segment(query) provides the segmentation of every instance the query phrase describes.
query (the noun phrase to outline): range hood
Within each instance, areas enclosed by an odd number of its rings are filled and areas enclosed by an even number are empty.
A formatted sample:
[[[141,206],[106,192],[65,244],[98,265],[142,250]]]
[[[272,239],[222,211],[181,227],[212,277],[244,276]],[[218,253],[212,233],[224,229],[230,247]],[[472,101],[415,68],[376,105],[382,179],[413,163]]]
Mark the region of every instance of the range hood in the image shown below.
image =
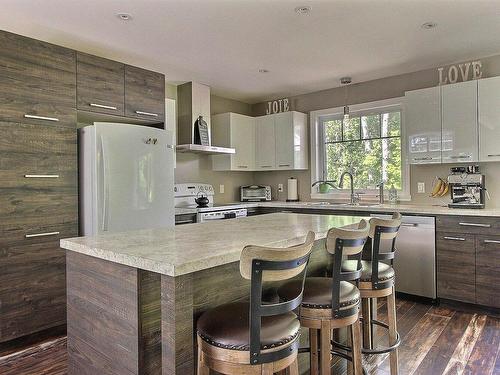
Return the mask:
[[[188,82],[177,87],[178,103],[178,115],[177,152],[184,152],[204,154],[235,154],[235,148],[216,147],[218,145],[212,145],[211,140],[211,122],[210,99],[210,87],[205,85],[194,82]],[[195,134],[197,130],[196,123],[201,115],[206,125],[208,131],[207,144],[203,144],[195,143],[195,139],[200,139]]]

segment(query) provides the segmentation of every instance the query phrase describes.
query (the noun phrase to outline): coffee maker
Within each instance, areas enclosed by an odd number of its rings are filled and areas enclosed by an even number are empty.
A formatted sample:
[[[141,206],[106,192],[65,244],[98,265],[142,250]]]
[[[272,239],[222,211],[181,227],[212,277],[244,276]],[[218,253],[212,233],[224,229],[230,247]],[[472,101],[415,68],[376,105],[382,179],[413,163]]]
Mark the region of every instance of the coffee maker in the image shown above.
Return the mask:
[[[451,173],[448,177],[448,182],[450,185],[452,203],[447,204],[449,208],[476,208],[480,209],[485,207],[485,195],[486,191],[485,184],[485,176],[479,173],[479,166],[467,166],[465,167],[455,167],[451,168]]]

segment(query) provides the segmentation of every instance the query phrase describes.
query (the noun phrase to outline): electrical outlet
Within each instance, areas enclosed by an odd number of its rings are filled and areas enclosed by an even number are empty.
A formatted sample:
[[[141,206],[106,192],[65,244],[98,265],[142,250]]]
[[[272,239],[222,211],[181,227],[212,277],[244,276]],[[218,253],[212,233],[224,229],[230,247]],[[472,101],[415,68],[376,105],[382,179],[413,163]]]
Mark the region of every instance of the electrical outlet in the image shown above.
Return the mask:
[[[223,187],[225,186],[221,184],[220,186],[219,184],[219,192],[220,194],[224,194],[225,187]]]
[[[418,182],[417,185],[418,189],[418,193],[425,193],[425,182]]]
[[[279,193],[283,192],[284,188],[283,189],[283,184],[278,184],[278,192],[281,192]]]

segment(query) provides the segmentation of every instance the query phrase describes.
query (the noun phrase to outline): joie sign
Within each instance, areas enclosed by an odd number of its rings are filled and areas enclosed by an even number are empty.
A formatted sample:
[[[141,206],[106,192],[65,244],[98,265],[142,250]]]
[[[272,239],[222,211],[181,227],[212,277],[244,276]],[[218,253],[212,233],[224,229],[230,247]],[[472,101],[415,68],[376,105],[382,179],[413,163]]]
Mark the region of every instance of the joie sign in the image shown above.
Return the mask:
[[[446,67],[442,67],[438,68],[439,81],[439,85],[444,85],[450,83],[463,82],[471,80],[476,80],[481,78],[483,74],[482,68],[482,64],[480,60],[470,62],[452,65]]]
[[[289,103],[289,99],[287,98],[282,98],[284,99],[280,99],[272,101],[267,102],[266,113],[266,115],[284,112],[286,112],[290,110]]]

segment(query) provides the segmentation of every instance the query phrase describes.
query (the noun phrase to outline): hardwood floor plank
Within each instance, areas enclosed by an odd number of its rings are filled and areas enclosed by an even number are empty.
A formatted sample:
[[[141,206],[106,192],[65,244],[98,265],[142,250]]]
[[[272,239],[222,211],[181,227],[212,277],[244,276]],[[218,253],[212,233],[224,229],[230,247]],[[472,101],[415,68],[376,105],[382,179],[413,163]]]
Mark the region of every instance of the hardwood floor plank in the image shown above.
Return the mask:
[[[402,324],[398,326],[402,339],[402,343],[399,348],[400,362],[399,370],[400,374],[408,375],[413,374],[443,331],[451,318],[427,313],[415,324],[408,333],[403,336]],[[390,364],[387,357],[379,367],[381,370],[386,371],[390,369]]]
[[[420,364],[414,374],[423,375],[432,375],[442,373],[447,366],[454,352],[454,350],[462,338],[473,317],[472,314],[457,313],[452,315],[450,320],[441,334],[427,354]],[[434,313],[433,309],[431,309],[430,313]]]
[[[487,375],[500,374],[500,319],[497,318],[487,317],[483,330],[476,343],[466,366],[464,373],[470,375],[476,374]]]
[[[485,325],[486,320],[486,316],[474,314],[473,317],[460,341],[454,351],[453,355],[443,373],[443,375],[462,374],[469,359],[473,349]]]

